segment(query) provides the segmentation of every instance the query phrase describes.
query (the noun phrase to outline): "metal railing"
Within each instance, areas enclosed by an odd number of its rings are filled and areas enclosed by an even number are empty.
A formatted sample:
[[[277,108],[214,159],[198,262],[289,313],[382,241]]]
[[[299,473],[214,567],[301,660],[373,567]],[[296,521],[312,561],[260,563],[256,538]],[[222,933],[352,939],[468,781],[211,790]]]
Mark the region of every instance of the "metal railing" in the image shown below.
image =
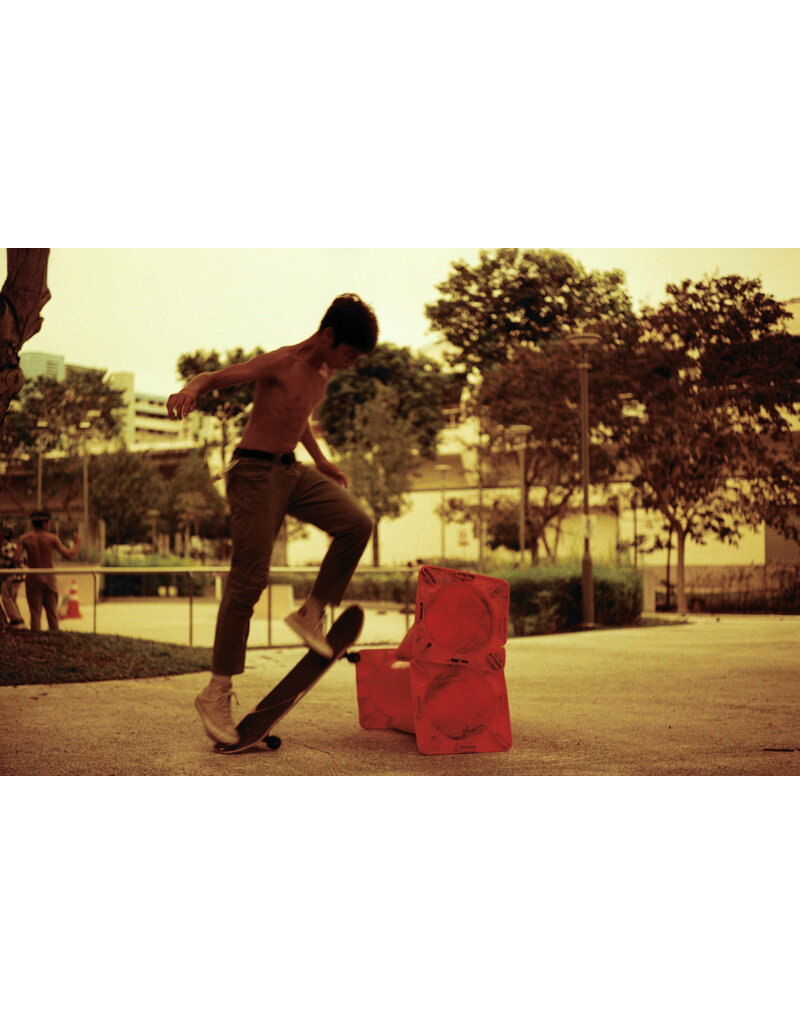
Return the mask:
[[[167,598],[143,595],[141,599],[156,602],[166,600],[186,600],[188,608],[188,645],[194,647],[194,633],[195,607],[194,580],[198,575],[226,577],[230,570],[230,565],[200,566],[191,569],[167,566],[163,567],[71,566],[61,564],[51,569],[33,569],[25,567],[10,569],[0,569],[0,583],[8,576],[16,575],[87,576],[92,576],[92,632],[97,634],[97,609],[99,601],[98,577],[109,576],[165,576],[175,578],[185,576],[188,580],[188,594],[184,597],[171,595]],[[280,647],[302,647],[301,643],[294,644],[274,643],[272,627],[272,587],[279,584],[284,579],[300,576],[316,577],[319,571],[318,567],[300,568],[279,567],[270,569],[270,576],[266,589],[267,599],[266,604],[267,648]],[[358,568],[353,578],[369,575],[404,575],[404,598],[405,630],[409,629],[414,599],[411,583],[418,571],[417,567]],[[103,603],[126,599],[117,597],[106,597]]]

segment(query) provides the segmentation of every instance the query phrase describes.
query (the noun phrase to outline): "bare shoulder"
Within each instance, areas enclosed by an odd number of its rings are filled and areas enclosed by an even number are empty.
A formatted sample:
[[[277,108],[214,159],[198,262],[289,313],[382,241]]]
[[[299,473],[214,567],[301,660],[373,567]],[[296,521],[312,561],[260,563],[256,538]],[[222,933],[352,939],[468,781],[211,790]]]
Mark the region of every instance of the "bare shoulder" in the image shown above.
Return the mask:
[[[246,364],[251,368],[254,379],[274,379],[279,377],[298,360],[298,346],[288,345],[275,350],[255,356]]]

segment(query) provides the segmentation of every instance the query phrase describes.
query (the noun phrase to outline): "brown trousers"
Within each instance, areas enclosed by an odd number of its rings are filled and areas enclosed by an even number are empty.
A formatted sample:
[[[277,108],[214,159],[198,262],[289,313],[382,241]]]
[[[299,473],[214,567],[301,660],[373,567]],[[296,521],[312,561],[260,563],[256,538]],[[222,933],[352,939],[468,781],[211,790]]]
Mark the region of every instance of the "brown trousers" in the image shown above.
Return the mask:
[[[40,631],[42,608],[44,607],[49,629],[53,631],[59,630],[59,622],[57,613],[59,596],[54,576],[47,574],[26,575],[25,583],[27,599],[31,617],[31,623],[30,627],[32,631]]]
[[[313,595],[326,604],[339,604],[371,536],[373,525],[371,518],[349,492],[310,466],[295,462],[291,465],[243,457],[233,464],[228,476],[228,497],[231,515],[232,560],[217,618],[212,665],[214,674],[230,676],[243,672],[248,635],[253,609],[268,582],[270,561],[274,541],[287,514],[321,529],[332,537],[332,542],[324,558],[312,590]]]

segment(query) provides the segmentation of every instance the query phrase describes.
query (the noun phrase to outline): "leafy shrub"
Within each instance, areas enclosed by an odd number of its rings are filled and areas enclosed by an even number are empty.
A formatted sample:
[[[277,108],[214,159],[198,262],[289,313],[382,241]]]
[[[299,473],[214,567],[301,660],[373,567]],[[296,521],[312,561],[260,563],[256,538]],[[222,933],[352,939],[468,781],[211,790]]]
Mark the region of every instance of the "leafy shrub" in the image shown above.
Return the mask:
[[[105,598],[132,597],[155,597],[159,595],[159,588],[175,586],[180,597],[188,597],[190,581],[185,572],[170,572],[170,569],[198,569],[197,562],[175,555],[162,556],[153,554],[129,555],[122,556],[107,550],[103,563],[107,567],[116,566],[129,569],[144,568],[164,568],[164,573],[104,573],[101,578],[101,596]],[[214,593],[213,575],[204,573],[198,573],[192,577],[192,596],[208,596]]]
[[[405,605],[407,595],[412,608],[414,603],[416,590],[416,573],[407,576],[400,572],[370,573],[361,574],[357,572],[348,586],[345,596],[346,602],[368,602],[372,603],[383,602]],[[313,574],[296,574],[280,572],[272,574],[272,582],[278,584],[288,584],[292,586],[295,599],[303,600],[307,597],[315,578]]]
[[[509,621],[513,635],[519,636],[570,631],[580,628],[582,621],[582,581],[580,564],[560,567],[543,566],[519,570],[493,570],[486,574],[507,580],[510,587]],[[598,625],[619,626],[632,624],[640,617],[642,609],[642,592],[641,577],[635,570],[596,566],[594,570],[595,621]],[[407,594],[412,608],[415,600],[417,579],[415,573],[408,578],[400,572],[354,574],[346,593],[346,601],[405,603]],[[273,576],[274,582],[291,584],[296,599],[303,600],[309,592],[314,579],[313,575],[282,573]],[[474,572],[473,565],[463,567]]]
[[[582,579],[580,566],[540,567],[504,572],[497,574],[508,581],[510,588],[510,603],[509,620],[514,635],[519,636],[571,631],[580,628],[582,621]],[[594,604],[596,625],[619,626],[632,624],[640,617],[642,608],[642,589],[640,575],[632,570],[595,566],[594,571]]]

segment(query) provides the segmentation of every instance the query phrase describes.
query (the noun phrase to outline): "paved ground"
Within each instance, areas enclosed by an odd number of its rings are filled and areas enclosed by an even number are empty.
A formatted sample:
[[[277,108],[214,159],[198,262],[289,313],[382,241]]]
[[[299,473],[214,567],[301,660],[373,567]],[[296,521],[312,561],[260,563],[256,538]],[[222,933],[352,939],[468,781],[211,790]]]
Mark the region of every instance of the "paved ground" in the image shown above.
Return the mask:
[[[195,693],[205,684],[206,674],[159,679],[0,689],[0,772],[6,775],[643,775],[800,775],[800,619],[789,617],[697,617],[676,625],[509,640],[506,671],[514,744],[505,754],[420,755],[412,736],[396,731],[366,731],[359,726],[353,665],[339,662],[281,724],[282,749],[225,756],[214,752],[191,707]],[[248,653],[248,671],[236,682],[242,711],[248,710],[298,658],[295,650],[261,650]]]

